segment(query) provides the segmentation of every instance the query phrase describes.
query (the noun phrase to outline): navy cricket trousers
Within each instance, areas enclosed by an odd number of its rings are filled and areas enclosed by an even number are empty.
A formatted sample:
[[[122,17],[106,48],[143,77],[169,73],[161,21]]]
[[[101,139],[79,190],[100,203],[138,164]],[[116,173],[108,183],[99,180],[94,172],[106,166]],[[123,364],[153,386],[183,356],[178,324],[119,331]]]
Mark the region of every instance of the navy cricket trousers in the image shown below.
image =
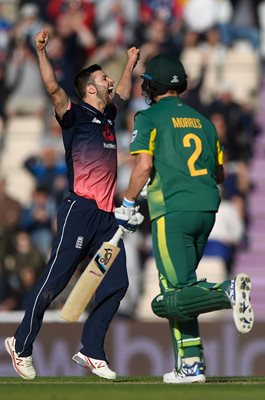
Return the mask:
[[[24,317],[15,334],[16,342],[16,352],[25,357],[32,354],[33,344],[38,332],[41,327],[44,313],[54,298],[60,294],[67,284],[80,263],[87,255],[92,257],[104,241],[108,241],[116,231],[118,227],[114,214],[99,210],[94,200],[85,199],[74,194],[70,194],[59,207],[57,218],[57,232],[51,253],[50,259],[43,273],[37,282],[28,299]],[[124,296],[128,287],[128,279],[126,267],[126,257],[122,239],[119,244],[121,251],[97,290],[93,308],[84,324],[81,341],[83,346],[80,352],[93,358],[106,360],[104,349],[104,341],[107,330],[111,321],[118,309],[120,302]]]

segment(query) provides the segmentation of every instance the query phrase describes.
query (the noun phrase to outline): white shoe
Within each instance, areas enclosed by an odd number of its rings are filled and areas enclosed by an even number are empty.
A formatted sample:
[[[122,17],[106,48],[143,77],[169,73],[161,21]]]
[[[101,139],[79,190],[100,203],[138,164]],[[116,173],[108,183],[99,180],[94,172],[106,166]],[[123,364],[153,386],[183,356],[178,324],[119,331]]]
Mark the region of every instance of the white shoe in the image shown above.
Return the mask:
[[[85,368],[86,368],[90,369],[92,373],[96,374],[98,376],[106,379],[115,380],[117,375],[116,376],[116,372],[112,371],[108,366],[107,362],[104,360],[100,360],[91,358],[82,354],[82,353],[79,352],[73,356],[72,359],[74,361],[78,364]]]
[[[28,380],[33,380],[36,376],[36,372],[33,366],[32,361],[32,357],[30,356],[26,357],[22,357],[17,354],[15,350],[15,346],[16,340],[14,337],[9,337],[5,339],[5,347],[12,359],[13,366],[15,370],[23,379]]]
[[[206,379],[205,375],[203,374],[204,370],[203,364],[199,362],[195,362],[191,365],[183,364],[183,365],[179,371],[174,371],[164,374],[163,378],[163,382],[165,383],[178,384],[199,383],[204,383]]]
[[[238,331],[241,333],[248,333],[252,329],[254,321],[254,312],[250,302],[250,298],[251,282],[250,278],[245,274],[241,273],[236,276],[236,278],[231,281],[230,287],[227,293],[232,305],[234,322]]]

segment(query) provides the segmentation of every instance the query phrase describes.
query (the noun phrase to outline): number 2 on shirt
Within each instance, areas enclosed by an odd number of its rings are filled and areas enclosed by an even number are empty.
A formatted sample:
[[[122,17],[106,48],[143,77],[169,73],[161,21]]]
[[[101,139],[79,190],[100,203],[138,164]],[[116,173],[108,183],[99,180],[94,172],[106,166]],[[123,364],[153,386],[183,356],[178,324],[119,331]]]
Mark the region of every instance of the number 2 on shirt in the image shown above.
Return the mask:
[[[191,141],[193,141],[195,145],[195,149],[190,157],[189,156],[188,162],[188,166],[190,173],[191,176],[197,176],[204,175],[208,174],[208,170],[206,168],[202,169],[197,169],[195,168],[195,164],[202,152],[202,142],[200,138],[196,135],[192,133],[190,133],[185,135],[183,139],[183,143],[184,147],[191,147]]]

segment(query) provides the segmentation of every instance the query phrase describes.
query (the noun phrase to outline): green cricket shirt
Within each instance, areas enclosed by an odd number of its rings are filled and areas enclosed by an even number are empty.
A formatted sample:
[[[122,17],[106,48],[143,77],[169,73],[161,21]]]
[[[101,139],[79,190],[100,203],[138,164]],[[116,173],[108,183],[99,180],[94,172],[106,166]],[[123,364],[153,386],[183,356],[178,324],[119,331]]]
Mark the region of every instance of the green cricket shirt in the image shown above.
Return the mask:
[[[148,187],[148,202],[150,217],[153,219],[174,211],[217,211],[220,200],[215,174],[217,164],[221,165],[223,156],[219,140],[213,123],[194,109],[175,96],[170,96],[162,99],[148,109],[137,113],[135,117],[135,124],[130,149],[131,155],[145,152],[153,156],[153,169],[150,183]]]

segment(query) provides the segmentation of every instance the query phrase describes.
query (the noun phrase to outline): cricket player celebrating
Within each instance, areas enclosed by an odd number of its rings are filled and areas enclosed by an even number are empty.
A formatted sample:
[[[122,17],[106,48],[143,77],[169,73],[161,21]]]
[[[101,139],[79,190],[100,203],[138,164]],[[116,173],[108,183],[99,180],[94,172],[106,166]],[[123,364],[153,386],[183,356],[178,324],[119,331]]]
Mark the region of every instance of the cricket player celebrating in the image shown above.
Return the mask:
[[[125,194],[127,204],[133,207],[138,196],[150,176],[147,192],[149,211],[152,224],[152,237],[154,254],[159,274],[161,293],[152,301],[152,308],[155,314],[168,319],[175,356],[175,369],[163,376],[164,383],[188,383],[205,381],[205,368],[202,343],[199,332],[198,319],[199,314],[215,310],[232,308],[235,325],[240,333],[245,333],[251,330],[255,318],[249,299],[251,285],[250,278],[244,274],[237,275],[235,279],[219,283],[210,283],[206,281],[197,281],[196,269],[202,256],[207,239],[213,227],[220,200],[217,184],[222,183],[224,179],[221,148],[214,125],[206,118],[194,109],[186,105],[178,96],[187,88],[187,78],[183,65],[177,58],[165,55],[157,55],[147,63],[142,86],[143,92],[151,105],[149,109],[137,113],[131,143],[131,154],[135,155],[135,166],[131,174],[129,186]]]
[[[54,108],[56,117],[61,127],[67,162],[70,194],[63,202],[58,211],[57,232],[47,267],[30,295],[24,317],[13,336],[5,339],[5,346],[12,359],[14,369],[23,378],[28,380],[35,379],[36,373],[32,361],[33,343],[41,327],[44,313],[54,298],[64,289],[80,262],[88,255],[91,259],[103,241],[107,241],[116,233],[119,224],[128,232],[133,232],[143,219],[142,215],[134,208],[119,207],[114,215],[113,197],[116,183],[117,171],[117,154],[114,121],[117,111],[130,96],[132,72],[139,58],[139,49],[132,47],[127,52],[128,59],[114,96],[114,81],[96,64],[83,69],[75,77],[75,88],[80,100],[79,104],[72,103],[65,92],[58,84],[45,50],[48,42],[48,32],[42,31],[36,35],[35,42],[41,76]],[[104,341],[107,330],[126,292],[128,284],[124,246],[122,240],[119,245],[121,250],[113,265],[96,292],[94,306],[84,325],[81,341],[83,347],[72,359],[81,366],[89,369],[98,376],[108,379],[116,379],[116,373],[109,368],[104,349]]]

